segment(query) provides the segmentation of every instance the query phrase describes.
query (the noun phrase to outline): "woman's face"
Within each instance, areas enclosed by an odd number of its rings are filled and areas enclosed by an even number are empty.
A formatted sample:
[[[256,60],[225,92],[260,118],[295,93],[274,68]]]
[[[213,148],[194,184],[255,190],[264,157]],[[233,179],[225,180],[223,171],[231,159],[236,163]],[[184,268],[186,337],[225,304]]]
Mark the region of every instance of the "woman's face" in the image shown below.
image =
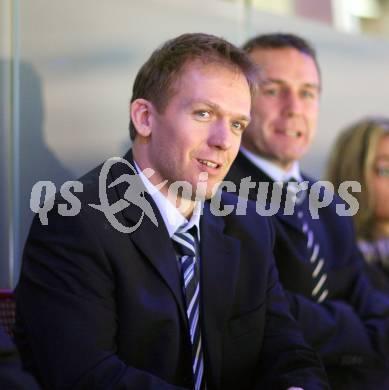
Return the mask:
[[[381,138],[377,144],[376,153],[373,165],[373,170],[370,183],[371,185],[373,199],[375,207],[375,217],[379,223],[389,224],[389,132]]]

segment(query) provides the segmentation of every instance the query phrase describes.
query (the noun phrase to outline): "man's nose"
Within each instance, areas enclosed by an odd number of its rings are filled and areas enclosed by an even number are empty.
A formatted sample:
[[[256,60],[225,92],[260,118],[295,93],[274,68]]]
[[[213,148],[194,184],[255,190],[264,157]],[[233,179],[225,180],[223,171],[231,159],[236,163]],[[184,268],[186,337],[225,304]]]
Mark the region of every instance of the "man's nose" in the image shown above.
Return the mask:
[[[284,113],[288,116],[292,116],[301,114],[302,110],[302,103],[300,97],[297,92],[292,91],[288,91],[290,92],[285,93],[284,97],[283,106]]]
[[[232,144],[232,135],[233,137],[230,121],[225,119],[221,119],[213,124],[209,137],[208,141],[210,146],[223,150],[226,150],[230,148]]]

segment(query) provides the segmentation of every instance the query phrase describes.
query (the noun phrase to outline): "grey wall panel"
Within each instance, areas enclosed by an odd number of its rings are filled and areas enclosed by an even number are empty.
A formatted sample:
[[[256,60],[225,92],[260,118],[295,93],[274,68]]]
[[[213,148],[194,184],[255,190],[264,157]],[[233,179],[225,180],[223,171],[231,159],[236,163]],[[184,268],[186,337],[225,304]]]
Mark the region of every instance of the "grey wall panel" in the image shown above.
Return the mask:
[[[12,271],[13,263],[12,242],[13,244],[12,223],[12,166],[11,162],[12,154],[11,132],[12,122],[12,64],[11,60],[12,54],[12,5],[10,0],[0,0],[0,288],[8,287],[12,287]]]
[[[11,209],[10,200],[10,152],[9,148],[10,144],[9,139],[10,131],[10,118],[11,108],[9,103],[10,91],[10,62],[4,59],[0,59],[0,161],[1,159],[0,168],[0,287],[8,287],[10,283],[9,279],[10,265],[10,213]]]

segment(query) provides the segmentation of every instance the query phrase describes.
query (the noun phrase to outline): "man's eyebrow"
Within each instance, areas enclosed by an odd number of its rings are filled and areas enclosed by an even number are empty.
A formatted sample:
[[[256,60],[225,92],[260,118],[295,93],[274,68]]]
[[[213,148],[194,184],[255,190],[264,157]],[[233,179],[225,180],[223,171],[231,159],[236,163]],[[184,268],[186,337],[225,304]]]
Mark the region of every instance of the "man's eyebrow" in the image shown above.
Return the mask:
[[[203,100],[195,103],[193,104],[203,104],[209,107],[213,110],[219,112],[223,112],[224,110],[217,104],[213,102],[205,100]],[[245,121],[250,122],[251,119],[250,116],[242,115],[244,114],[240,114],[228,113],[236,119]]]
[[[303,86],[310,88],[315,89],[319,91],[320,91],[320,85],[319,85],[315,83],[304,83]]]
[[[277,79],[267,78],[269,79],[264,79],[260,84],[261,86],[271,84],[273,83],[281,85],[287,84],[285,83],[287,82],[281,79]],[[318,90],[319,91],[321,90],[320,85],[319,85],[315,83],[311,83],[307,82],[308,83],[303,83],[302,86]]]

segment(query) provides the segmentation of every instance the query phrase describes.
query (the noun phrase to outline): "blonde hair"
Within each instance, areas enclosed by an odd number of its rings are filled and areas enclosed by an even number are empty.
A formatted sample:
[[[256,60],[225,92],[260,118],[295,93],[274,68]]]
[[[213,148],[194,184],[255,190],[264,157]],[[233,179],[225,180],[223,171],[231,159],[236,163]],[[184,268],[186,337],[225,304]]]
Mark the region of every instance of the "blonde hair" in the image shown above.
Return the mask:
[[[336,141],[329,159],[326,174],[327,179],[333,183],[336,189],[344,181],[357,181],[361,184],[362,192],[353,194],[357,199],[359,203],[359,210],[353,218],[358,239],[365,239],[369,240],[374,239],[374,226],[375,222],[373,197],[371,195],[368,179],[371,174],[377,145],[380,139],[389,132],[389,118],[376,117],[369,117],[355,123],[341,132]]]

